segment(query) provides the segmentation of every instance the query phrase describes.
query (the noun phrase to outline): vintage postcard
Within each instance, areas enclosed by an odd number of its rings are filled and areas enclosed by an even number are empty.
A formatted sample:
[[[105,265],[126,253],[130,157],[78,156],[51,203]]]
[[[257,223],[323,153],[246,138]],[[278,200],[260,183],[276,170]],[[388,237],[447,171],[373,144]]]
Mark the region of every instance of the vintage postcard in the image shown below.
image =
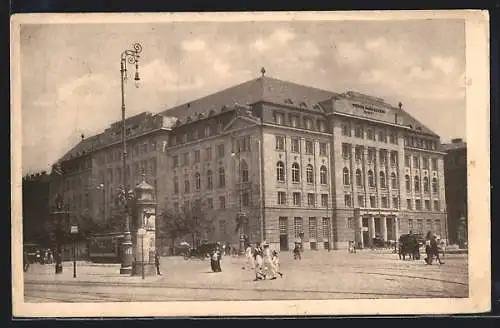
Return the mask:
[[[490,309],[489,112],[489,18],[485,11],[389,11],[385,12],[334,12],[131,14],[36,14],[11,17],[12,124],[12,236],[13,314],[20,317],[316,315],[479,313]]]

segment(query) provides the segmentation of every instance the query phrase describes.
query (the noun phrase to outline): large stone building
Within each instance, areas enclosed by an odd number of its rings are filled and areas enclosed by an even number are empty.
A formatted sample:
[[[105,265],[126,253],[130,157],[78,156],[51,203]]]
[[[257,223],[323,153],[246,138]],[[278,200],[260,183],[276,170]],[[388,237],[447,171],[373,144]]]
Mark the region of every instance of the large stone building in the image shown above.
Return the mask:
[[[240,234],[246,234],[251,241],[266,240],[283,250],[290,249],[298,238],[306,249],[331,249],[345,247],[350,239],[365,247],[374,236],[393,241],[398,235],[410,231],[424,233],[429,230],[441,235],[446,235],[446,216],[443,162],[443,153],[438,150],[440,138],[399,106],[395,107],[378,98],[353,92],[340,94],[263,76],[156,114],[145,113],[126,119],[128,154],[126,175],[136,184],[144,170],[157,193],[159,212],[164,208],[177,209],[201,201],[204,213],[215,221],[203,238],[238,243]],[[84,139],[62,158],[65,196],[77,215],[87,213],[105,220],[114,213],[116,188],[121,182],[121,164],[120,121],[99,135]],[[243,216],[248,218],[238,229],[236,217]]]
[[[451,243],[459,243],[462,247],[467,240],[467,149],[467,144],[461,139],[457,138],[452,140],[450,144],[441,144],[442,151],[446,153],[444,160],[444,167],[447,210],[448,214],[448,235]]]
[[[44,170],[43,172],[27,175],[22,178],[22,208],[23,218],[22,222],[23,230],[23,243],[35,242],[45,245],[49,243],[49,237],[46,232],[47,230],[47,224],[50,219],[49,191],[51,178]]]

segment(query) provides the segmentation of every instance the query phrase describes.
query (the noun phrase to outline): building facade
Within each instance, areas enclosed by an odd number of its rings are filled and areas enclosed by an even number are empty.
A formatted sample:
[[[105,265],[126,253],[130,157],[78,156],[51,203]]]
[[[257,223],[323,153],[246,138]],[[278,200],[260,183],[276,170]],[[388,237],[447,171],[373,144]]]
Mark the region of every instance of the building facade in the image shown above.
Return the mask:
[[[467,228],[468,224],[467,205],[468,200],[467,195],[467,145],[463,140],[458,138],[453,140],[448,144],[441,144],[442,151],[446,153],[444,160],[444,170],[446,185],[446,199],[448,214],[449,238],[450,242],[458,244],[463,247],[467,242]]]
[[[336,93],[263,76],[156,114],[144,113],[127,120],[128,165],[126,171],[129,181],[136,183],[144,171],[157,192],[158,212],[167,209],[179,210],[196,202],[201,202],[204,214],[211,218],[213,226],[204,233],[203,239],[226,241],[237,244],[242,233],[254,242],[264,239],[282,250],[291,249],[295,241],[301,241],[306,249],[332,249],[345,247],[351,239],[363,247],[370,245],[373,237],[392,240],[409,231],[424,233],[430,230],[442,236],[446,235],[446,216],[443,153],[438,150],[439,136],[412,117],[401,106],[395,107],[378,98],[354,92]],[[83,163],[63,175],[72,182],[68,182],[68,201],[80,203],[79,196],[89,200],[88,211],[104,220],[113,212],[114,189],[120,184],[122,173],[120,133],[121,123],[115,123],[101,135],[84,139],[60,161],[69,168],[72,162]],[[247,218],[241,225],[236,218],[243,216]],[[132,132],[136,124],[141,132]],[[77,187],[86,183],[86,188]]]
[[[22,208],[23,218],[22,222],[23,230],[23,243],[36,242],[46,246],[50,241],[46,233],[51,214],[50,211],[49,199],[50,189],[50,175],[44,171],[39,173],[27,175],[22,180]]]

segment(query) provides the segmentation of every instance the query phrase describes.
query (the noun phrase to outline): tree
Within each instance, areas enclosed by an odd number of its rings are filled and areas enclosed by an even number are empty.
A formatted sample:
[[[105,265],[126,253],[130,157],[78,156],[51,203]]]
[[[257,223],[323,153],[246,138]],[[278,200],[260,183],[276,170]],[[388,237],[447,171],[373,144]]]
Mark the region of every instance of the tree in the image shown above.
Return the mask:
[[[166,239],[166,238],[170,239],[172,252],[175,248],[175,242],[178,238],[183,236],[189,232],[186,223],[186,219],[182,214],[168,209],[163,211],[159,216],[160,220],[158,226],[158,236],[160,240]]]

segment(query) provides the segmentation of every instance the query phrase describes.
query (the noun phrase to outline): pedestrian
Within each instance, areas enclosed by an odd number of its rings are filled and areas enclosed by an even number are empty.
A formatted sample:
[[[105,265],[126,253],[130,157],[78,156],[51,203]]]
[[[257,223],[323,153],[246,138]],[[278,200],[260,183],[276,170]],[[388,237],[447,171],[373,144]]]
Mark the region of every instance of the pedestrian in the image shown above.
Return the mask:
[[[254,263],[255,277],[254,281],[263,280],[265,279],[265,275],[262,271],[263,267],[263,251],[260,243],[257,243],[255,249],[254,247],[253,253]]]
[[[212,251],[210,255],[211,259],[211,268],[213,272],[221,272],[221,264],[220,266],[221,254],[220,245],[217,245]]]
[[[279,254],[278,251],[274,250],[272,250],[272,261],[274,265],[276,272],[280,275],[281,279],[283,277],[283,273],[280,270]]]
[[[295,243],[295,246],[293,250],[294,259],[296,260],[300,260],[301,258],[301,254],[300,245],[297,243]]]
[[[160,258],[158,250],[155,250],[155,263],[157,274],[158,275],[162,275],[160,271]]]
[[[433,253],[431,247],[431,243],[432,235],[431,231],[428,231],[425,241],[425,246],[426,258],[424,259],[427,265],[432,265],[433,257]]]
[[[241,268],[244,270],[252,270],[254,267],[254,258],[252,253],[252,248],[251,244],[248,243],[246,246],[245,251],[245,256],[246,260],[244,266]]]
[[[274,280],[277,279],[276,274],[277,274],[275,266],[273,260],[273,255],[268,243],[264,241],[263,246],[263,267],[265,271],[266,278],[268,274],[271,277],[270,280]]]
[[[445,263],[441,261],[439,253],[439,249],[437,241],[437,237],[435,235],[431,238],[430,242],[431,254],[436,257],[436,259],[440,265]]]
[[[28,255],[26,251],[24,251],[23,254],[23,271],[26,272],[28,271],[30,265],[29,260],[29,259]]]

